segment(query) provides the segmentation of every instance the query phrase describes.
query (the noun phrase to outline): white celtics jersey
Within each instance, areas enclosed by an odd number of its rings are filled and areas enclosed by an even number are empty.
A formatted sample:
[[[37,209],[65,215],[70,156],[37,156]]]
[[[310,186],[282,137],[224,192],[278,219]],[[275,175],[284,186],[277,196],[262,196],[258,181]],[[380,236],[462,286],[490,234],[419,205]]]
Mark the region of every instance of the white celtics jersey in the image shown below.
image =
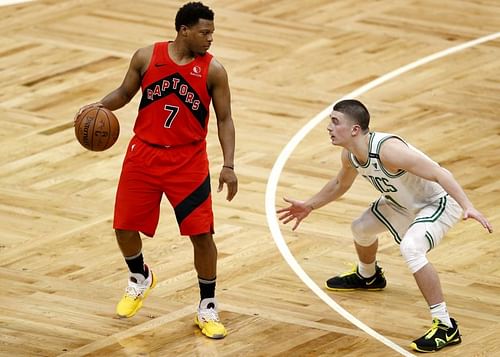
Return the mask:
[[[396,135],[377,132],[370,132],[369,144],[368,148],[369,152],[368,160],[365,164],[361,164],[352,153],[349,153],[349,159],[351,163],[363,177],[367,179],[396,209],[407,210],[414,213],[418,211],[427,205],[447,195],[445,190],[437,183],[419,177],[403,170],[400,170],[396,173],[390,173],[384,167],[380,160],[379,155],[381,146],[388,138],[396,138],[402,141],[412,149],[427,157],[424,153],[413,147]]]

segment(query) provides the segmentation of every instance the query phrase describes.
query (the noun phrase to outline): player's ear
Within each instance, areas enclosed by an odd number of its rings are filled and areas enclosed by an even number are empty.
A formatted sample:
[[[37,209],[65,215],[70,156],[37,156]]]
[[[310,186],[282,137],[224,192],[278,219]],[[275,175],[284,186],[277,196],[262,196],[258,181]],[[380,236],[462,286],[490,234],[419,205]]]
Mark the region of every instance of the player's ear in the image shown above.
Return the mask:
[[[179,33],[183,36],[187,36],[188,30],[189,30],[188,26],[184,25],[181,25],[179,31]]]
[[[351,135],[353,136],[360,135],[358,134],[362,132],[361,126],[360,128],[360,125],[356,124],[354,124],[351,129]]]

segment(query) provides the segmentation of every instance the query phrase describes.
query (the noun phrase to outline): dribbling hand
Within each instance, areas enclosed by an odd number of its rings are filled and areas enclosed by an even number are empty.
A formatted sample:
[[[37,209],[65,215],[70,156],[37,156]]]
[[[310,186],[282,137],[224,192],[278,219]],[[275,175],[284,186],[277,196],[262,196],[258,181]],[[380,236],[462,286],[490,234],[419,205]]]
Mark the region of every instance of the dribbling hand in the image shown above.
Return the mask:
[[[75,115],[73,120],[75,124],[76,122],[76,121],[80,114],[87,109],[94,107],[103,107],[103,104],[100,102],[96,102],[94,103],[88,104],[80,108],[76,114]]]

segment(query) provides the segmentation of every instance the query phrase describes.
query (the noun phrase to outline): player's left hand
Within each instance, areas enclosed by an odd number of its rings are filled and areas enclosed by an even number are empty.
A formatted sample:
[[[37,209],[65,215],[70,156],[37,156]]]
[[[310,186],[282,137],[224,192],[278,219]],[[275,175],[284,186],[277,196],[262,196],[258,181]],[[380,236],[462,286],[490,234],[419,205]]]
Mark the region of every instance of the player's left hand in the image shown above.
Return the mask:
[[[219,178],[219,184],[217,192],[221,192],[223,189],[224,182],[227,186],[228,191],[226,198],[230,202],[236,194],[238,190],[238,182],[237,177],[233,169],[223,167],[220,173]]]
[[[469,208],[464,210],[463,215],[463,219],[465,220],[469,218],[472,218],[479,222],[484,228],[488,230],[489,234],[493,232],[493,228],[491,224],[485,216],[480,212],[474,208]]]

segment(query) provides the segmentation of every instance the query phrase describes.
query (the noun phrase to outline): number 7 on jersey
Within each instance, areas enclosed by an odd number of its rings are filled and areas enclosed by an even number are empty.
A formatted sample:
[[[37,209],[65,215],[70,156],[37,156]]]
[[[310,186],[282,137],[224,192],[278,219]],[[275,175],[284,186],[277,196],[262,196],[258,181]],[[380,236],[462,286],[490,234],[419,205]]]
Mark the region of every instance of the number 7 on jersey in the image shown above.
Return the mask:
[[[170,105],[165,105],[164,108],[164,110],[169,112],[169,113],[164,125],[165,128],[170,128],[179,110],[179,107]]]

